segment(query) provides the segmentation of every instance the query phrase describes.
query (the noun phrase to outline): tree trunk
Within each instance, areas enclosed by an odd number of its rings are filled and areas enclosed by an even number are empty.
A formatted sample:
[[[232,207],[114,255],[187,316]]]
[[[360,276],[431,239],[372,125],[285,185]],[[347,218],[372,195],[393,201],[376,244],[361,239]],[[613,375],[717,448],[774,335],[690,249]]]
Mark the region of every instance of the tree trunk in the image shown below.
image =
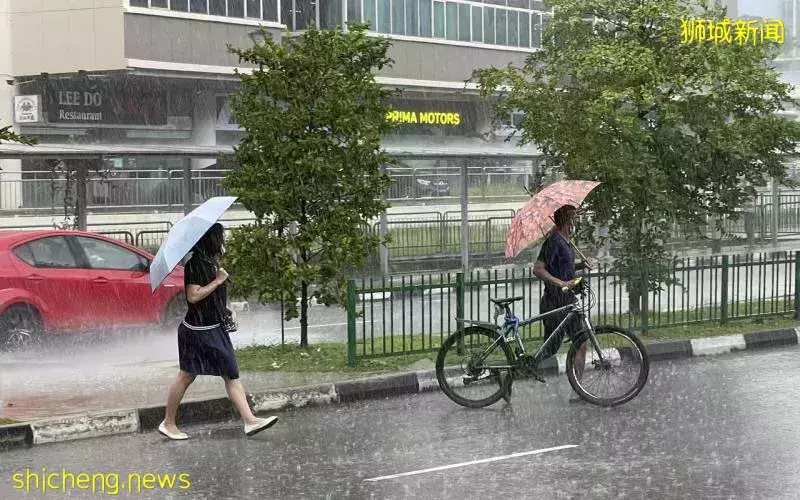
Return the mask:
[[[306,281],[302,281],[301,286],[301,301],[300,320],[301,332],[300,347],[308,347],[308,284]]]

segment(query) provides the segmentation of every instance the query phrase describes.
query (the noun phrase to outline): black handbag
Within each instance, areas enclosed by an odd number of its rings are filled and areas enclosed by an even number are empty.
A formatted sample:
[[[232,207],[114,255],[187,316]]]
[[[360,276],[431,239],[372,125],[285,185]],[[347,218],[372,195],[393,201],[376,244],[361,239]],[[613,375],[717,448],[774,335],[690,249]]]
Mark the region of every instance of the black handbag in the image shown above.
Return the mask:
[[[218,296],[216,289],[212,294],[211,298],[217,311],[221,328],[228,334],[237,332],[239,327],[238,322],[234,321],[232,311],[225,306],[224,303],[220,304],[221,300]],[[218,267],[218,264],[201,253],[203,260],[212,265],[215,273]],[[227,285],[224,291],[227,294]]]

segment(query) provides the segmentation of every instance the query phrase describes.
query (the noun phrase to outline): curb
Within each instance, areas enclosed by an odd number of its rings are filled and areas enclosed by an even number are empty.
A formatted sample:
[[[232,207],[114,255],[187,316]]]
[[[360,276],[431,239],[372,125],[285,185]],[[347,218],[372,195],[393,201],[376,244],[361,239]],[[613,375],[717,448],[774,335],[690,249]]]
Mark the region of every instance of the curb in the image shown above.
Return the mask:
[[[374,399],[439,390],[438,383],[434,369],[314,386],[274,390],[248,395],[248,399],[255,413]],[[91,415],[56,418],[27,423],[0,426],[0,451],[31,447],[35,445],[114,435],[135,433],[155,430],[163,418],[166,407],[160,406],[128,410],[121,410]],[[750,333],[648,344],[646,347],[652,361],[656,361],[715,355],[746,350],[756,350],[797,345],[800,338],[800,327]],[[180,421],[182,425],[234,420],[239,416],[226,397],[209,400],[183,403],[180,408]],[[549,359],[541,366],[547,376],[564,374],[566,356],[562,354]]]

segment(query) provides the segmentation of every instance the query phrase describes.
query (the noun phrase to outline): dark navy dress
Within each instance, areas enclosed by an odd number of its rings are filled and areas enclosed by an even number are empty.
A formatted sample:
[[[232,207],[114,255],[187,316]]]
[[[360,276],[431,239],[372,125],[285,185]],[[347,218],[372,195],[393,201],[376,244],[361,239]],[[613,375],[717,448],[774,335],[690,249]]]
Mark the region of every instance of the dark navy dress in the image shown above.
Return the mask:
[[[573,247],[562,234],[553,231],[547,238],[542,246],[537,261],[543,263],[549,274],[563,281],[568,281],[575,278],[575,253]],[[545,290],[540,302],[540,313],[551,311],[575,302],[576,298],[571,292],[564,292],[559,288],[545,283]],[[581,331],[583,327],[579,318],[575,316],[559,333],[560,339],[552,344],[542,352],[541,360],[548,358],[557,352],[564,335],[569,335],[573,340],[575,335]],[[567,311],[549,316],[543,319],[545,339],[550,337],[561,322],[565,319],[569,312]]]
[[[226,307],[227,297],[226,285],[222,284],[203,300],[196,304],[189,303],[187,315],[178,329],[179,364],[182,371],[197,375],[206,375],[221,376],[233,379],[240,378],[234,350],[229,335],[221,326],[221,316]],[[191,285],[206,286],[214,280],[218,265],[195,252],[185,267],[183,284],[187,287]]]

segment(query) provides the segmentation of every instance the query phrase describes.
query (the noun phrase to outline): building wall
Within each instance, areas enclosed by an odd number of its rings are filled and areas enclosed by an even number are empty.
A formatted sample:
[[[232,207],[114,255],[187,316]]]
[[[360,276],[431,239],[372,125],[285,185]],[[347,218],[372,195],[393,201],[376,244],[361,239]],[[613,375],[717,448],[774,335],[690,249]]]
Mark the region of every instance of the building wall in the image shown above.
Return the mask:
[[[45,72],[56,74],[74,72],[79,70],[100,71],[124,68],[123,33],[123,3],[119,0],[10,0],[11,22],[11,49],[13,69],[16,76],[36,75]]]
[[[432,42],[396,40],[392,40],[392,46],[388,55],[395,61],[394,65],[378,73],[382,76],[413,79],[458,82],[464,81],[470,77],[474,69],[491,66],[502,67],[510,63],[521,66],[529,52],[515,51],[506,51],[488,48],[452,45]]]
[[[227,44],[237,47],[248,47],[254,42],[248,36],[259,29],[256,25],[228,24],[220,22],[127,13],[124,17],[124,53],[126,58],[143,60],[216,66],[239,66],[236,56],[228,52]],[[281,33],[277,28],[267,29],[276,39],[280,39]]]

